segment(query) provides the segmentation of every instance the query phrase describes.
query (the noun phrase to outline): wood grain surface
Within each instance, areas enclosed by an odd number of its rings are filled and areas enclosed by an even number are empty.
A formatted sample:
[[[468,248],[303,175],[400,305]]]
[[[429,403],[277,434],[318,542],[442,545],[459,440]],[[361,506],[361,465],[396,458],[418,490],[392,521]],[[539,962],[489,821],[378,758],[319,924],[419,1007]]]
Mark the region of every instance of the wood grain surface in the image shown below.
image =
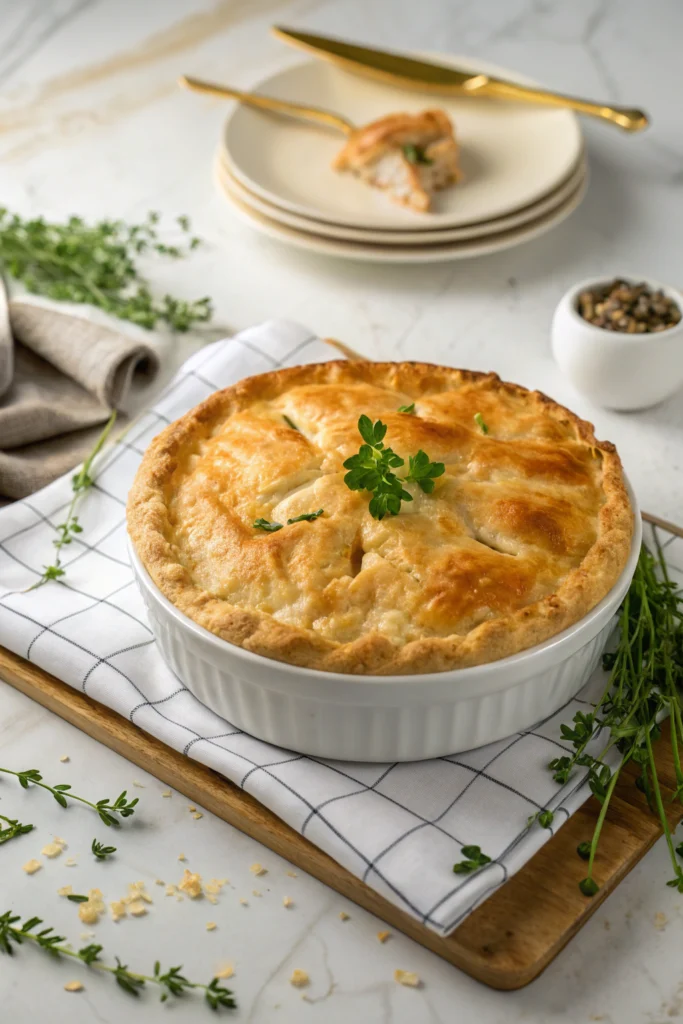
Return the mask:
[[[576,884],[585,873],[585,864],[576,854],[577,843],[591,837],[599,806],[593,798],[583,805],[542,849],[514,876],[477,909],[448,938],[442,938],[384,899],[232,783],[145,733],[124,718],[78,692],[27,661],[0,647],[0,677],[51,711],[260,842],[483,983],[497,989],[509,990],[523,987],[540,974],[661,834],[661,829],[634,783],[634,771],[627,767],[617,785],[604,828],[594,876],[602,888],[594,899],[583,898]],[[668,742],[658,744],[658,768],[666,797],[675,783]],[[680,804],[666,804],[672,826],[683,816]]]

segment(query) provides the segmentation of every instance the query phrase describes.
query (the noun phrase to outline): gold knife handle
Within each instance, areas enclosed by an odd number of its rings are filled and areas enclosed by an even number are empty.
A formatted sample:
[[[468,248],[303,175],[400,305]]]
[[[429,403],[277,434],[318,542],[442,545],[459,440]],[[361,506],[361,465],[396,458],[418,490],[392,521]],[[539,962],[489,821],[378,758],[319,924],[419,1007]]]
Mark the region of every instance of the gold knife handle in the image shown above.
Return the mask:
[[[536,88],[488,77],[485,83],[471,90],[474,95],[483,95],[534,102],[547,105],[572,109],[580,113],[600,118],[608,121],[629,132],[639,132],[649,125],[649,117],[639,109],[609,106]]]
[[[329,127],[348,135],[354,130],[354,125],[340,115],[318,108],[305,106],[257,94],[245,92],[229,87],[211,83],[184,75],[177,80],[179,85],[195,91],[215,96],[234,99],[251,106],[283,114]]]

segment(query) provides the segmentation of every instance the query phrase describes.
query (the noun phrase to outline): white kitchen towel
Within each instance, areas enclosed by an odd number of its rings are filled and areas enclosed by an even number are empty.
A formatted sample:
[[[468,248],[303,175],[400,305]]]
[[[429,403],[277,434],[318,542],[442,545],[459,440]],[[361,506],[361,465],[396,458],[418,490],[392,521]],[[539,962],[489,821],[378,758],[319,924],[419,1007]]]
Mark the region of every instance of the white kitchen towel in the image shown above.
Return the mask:
[[[560,723],[570,721],[577,710],[589,710],[591,695],[602,685],[601,672],[576,699],[534,728],[478,750],[422,762],[398,764],[344,763],[312,758],[274,747],[249,736],[201,705],[165,665],[155,644],[127,558],[124,502],[144,449],[160,429],[215,391],[245,376],[285,366],[337,358],[339,354],[297,324],[270,322],[204,349],[188,361],[156,404],[98,464],[95,483],[77,510],[83,530],[64,551],[65,578],[28,591],[52,557],[55,527],[62,522],[71,496],[70,475],[0,512],[0,643],[117,712],[177,750],[211,767],[243,788],[374,889],[439,933],[447,934],[535,853],[589,795],[579,774],[561,789],[552,780],[547,761],[570,750],[560,737]],[[452,865],[462,859],[461,846],[478,844],[492,862],[470,876],[453,874]],[[550,830],[526,822],[542,808],[553,809],[555,817]]]

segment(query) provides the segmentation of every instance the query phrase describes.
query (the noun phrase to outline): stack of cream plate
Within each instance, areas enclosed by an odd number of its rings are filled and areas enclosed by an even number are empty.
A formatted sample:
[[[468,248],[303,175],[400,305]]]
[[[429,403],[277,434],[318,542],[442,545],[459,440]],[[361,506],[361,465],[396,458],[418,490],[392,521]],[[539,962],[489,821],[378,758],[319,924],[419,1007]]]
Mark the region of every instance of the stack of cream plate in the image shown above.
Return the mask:
[[[396,204],[385,193],[331,168],[332,159],[345,142],[343,136],[325,128],[241,105],[235,107],[226,124],[215,160],[216,184],[240,215],[258,231],[303,249],[351,259],[382,262],[425,262],[471,258],[517,245],[539,236],[560,223],[579,206],[587,185],[587,171],[580,129],[575,115],[565,110],[496,100],[438,96],[411,91],[354,75],[325,62],[306,61],[261,81],[252,91],[301,104],[329,109],[360,125],[392,112],[417,112],[434,106],[444,109],[452,119],[461,148],[462,183],[436,194],[431,212],[421,214]],[[513,73],[477,62],[476,69],[519,80]],[[475,69],[470,60],[440,56],[440,62]]]

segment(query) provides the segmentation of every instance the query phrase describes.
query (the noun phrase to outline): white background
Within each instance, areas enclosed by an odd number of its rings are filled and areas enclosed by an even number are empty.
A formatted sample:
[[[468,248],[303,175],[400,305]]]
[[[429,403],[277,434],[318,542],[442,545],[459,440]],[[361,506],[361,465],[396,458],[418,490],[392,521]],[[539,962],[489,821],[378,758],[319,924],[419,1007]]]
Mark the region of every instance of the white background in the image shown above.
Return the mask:
[[[564,383],[549,354],[548,327],[554,303],[579,277],[628,272],[682,284],[683,160],[680,105],[683,8],[673,0],[576,0],[571,4],[533,0],[422,0],[299,0],[0,0],[0,202],[25,214],[141,217],[151,208],[189,214],[207,245],[187,262],[150,266],[154,286],[191,297],[210,294],[216,303],[216,333],[164,341],[169,370],[204,340],[273,316],[299,319],[321,335],[337,336],[372,357],[429,359],[488,371],[546,391],[597,423],[598,434],[617,443],[644,508],[681,522],[683,406],[680,394],[658,408],[634,415],[609,414],[588,406]],[[60,810],[45,793],[24,793],[11,781],[0,781],[0,813],[38,823],[41,830],[1,849],[0,900],[25,914],[40,913],[78,944],[77,908],[55,895],[64,883],[80,891],[99,884],[109,899],[123,894],[128,883],[143,877],[179,881],[181,850],[204,877],[231,877],[219,906],[167,900],[160,888],[147,918],[99,925],[96,939],[134,968],[147,969],[157,957],[203,979],[228,960],[236,964],[234,985],[243,1021],[410,1022],[592,1021],[659,1024],[683,1015],[682,900],[664,886],[670,871],[661,842],[538,981],[520,993],[492,993],[398,934],[381,946],[374,936],[381,924],[302,873],[292,880],[278,858],[210,815],[193,821],[183,798],[161,799],[163,786],[6,687],[0,691],[0,763],[16,768],[40,767],[51,781],[64,780],[98,799],[142,781],[140,815],[119,837],[117,861],[99,866],[86,854],[93,836],[109,838],[84,809]],[[560,89],[647,108],[654,127],[644,136],[628,137],[600,125],[585,125],[593,180],[581,210],[555,232],[522,248],[472,262],[420,267],[371,267],[305,255],[256,236],[233,216],[211,184],[211,159],[225,111],[220,103],[176,91],[175,78],[184,71],[246,87],[300,57],[267,35],[274,21],[344,35],[379,45],[466,53],[517,69]],[[114,1021],[207,1020],[208,1011],[190,1001],[160,1008],[151,992],[135,1003],[102,977],[85,976],[86,991],[67,995],[63,982],[83,975],[79,967],[51,961],[38,951],[23,948],[13,961],[0,956],[0,1020]],[[69,852],[29,879],[20,869],[55,833],[67,839]],[[396,967],[418,971],[425,985],[417,992],[397,986],[391,978]],[[286,981],[295,966],[310,972],[309,1005]],[[237,901],[255,886],[247,867],[256,859],[269,867],[247,909]],[[67,855],[77,856],[78,868],[63,866]],[[285,894],[296,900],[290,911],[281,906]],[[207,934],[208,919],[220,926]]]

